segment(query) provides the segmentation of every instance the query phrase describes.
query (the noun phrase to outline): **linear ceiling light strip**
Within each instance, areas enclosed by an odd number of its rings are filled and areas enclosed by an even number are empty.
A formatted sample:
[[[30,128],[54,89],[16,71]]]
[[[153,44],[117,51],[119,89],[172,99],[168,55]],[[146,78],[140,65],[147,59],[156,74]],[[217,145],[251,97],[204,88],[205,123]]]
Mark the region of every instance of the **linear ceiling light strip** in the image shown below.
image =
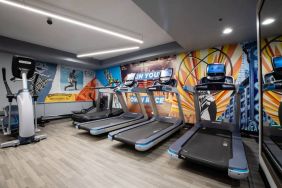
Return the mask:
[[[109,30],[99,27],[86,23],[69,18],[55,14],[42,10],[25,5],[19,3],[6,0],[0,0],[0,4],[1,3],[12,6],[18,8],[28,11],[38,14],[53,18],[59,20],[76,25],[93,30],[107,34],[121,38],[138,43],[142,44],[143,42],[142,40],[125,35],[120,33]]]

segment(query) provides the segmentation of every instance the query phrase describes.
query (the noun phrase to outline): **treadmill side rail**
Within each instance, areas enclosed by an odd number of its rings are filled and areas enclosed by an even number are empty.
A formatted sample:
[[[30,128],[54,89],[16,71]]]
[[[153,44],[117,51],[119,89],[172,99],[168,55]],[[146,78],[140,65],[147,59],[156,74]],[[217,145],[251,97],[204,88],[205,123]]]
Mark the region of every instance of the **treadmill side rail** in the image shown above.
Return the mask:
[[[248,163],[247,162],[244,148],[240,134],[240,133],[235,132],[237,133],[233,133],[232,138],[232,156],[233,156],[229,161],[228,174],[231,178],[238,179],[243,179],[247,177],[249,173]]]
[[[198,131],[201,126],[198,124],[196,124],[181,137],[178,139],[169,147],[168,152],[171,157],[176,158],[180,158],[180,156],[179,156],[181,149],[182,151],[182,146]]]

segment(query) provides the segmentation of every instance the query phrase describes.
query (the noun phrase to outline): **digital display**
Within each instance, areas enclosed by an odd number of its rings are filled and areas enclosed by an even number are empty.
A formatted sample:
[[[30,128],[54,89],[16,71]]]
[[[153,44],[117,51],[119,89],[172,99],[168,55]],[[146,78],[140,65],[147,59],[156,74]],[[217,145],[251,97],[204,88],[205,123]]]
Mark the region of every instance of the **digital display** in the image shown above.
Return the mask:
[[[173,73],[173,69],[171,67],[170,69],[166,69],[161,71],[161,73],[160,77],[171,77]]]
[[[273,61],[273,65],[274,67],[272,68],[277,69],[278,69],[282,68],[282,56],[278,56],[280,57],[274,57],[272,61]]]
[[[131,73],[127,75],[126,80],[134,80],[135,78],[136,73]]]
[[[225,65],[223,64],[210,64],[208,65],[207,66],[207,74],[216,73],[225,73]]]

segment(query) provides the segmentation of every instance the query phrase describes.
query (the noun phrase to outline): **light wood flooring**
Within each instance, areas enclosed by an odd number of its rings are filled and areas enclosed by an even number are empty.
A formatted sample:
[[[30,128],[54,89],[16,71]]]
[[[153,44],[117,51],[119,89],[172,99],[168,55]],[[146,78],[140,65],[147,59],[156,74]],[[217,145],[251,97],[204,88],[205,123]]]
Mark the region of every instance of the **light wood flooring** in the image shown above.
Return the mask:
[[[171,159],[167,153],[167,149],[171,143],[181,136],[184,131],[176,134],[171,138],[163,142],[148,152],[139,152],[128,146],[118,142],[112,142],[108,140],[106,135],[97,137],[92,136],[84,131],[75,129],[72,125],[71,121],[62,120],[47,124],[46,127],[42,128],[42,133],[48,134],[48,139],[38,143],[21,146],[13,148],[0,149],[0,188],[42,188],[40,187],[61,188],[67,187],[74,188],[111,188],[128,187],[133,188],[137,187],[144,188],[158,187],[163,188],[183,188],[181,187],[202,188],[209,187],[216,188],[231,187],[233,181],[222,173],[211,169],[186,162],[182,160]],[[246,151],[248,155],[249,166],[251,171],[249,178],[241,182],[240,187],[252,187],[257,188],[264,187],[260,176],[258,172],[257,155],[258,146],[253,139],[244,139]],[[8,138],[1,135],[0,140],[2,142]]]

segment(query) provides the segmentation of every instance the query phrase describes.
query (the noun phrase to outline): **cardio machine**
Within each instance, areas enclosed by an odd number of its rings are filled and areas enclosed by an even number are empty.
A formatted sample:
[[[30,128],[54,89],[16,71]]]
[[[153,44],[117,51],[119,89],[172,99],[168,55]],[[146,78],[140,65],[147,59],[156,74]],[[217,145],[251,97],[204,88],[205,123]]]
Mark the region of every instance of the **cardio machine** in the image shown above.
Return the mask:
[[[96,120],[103,119],[120,115],[123,111],[122,109],[118,108],[113,108],[113,98],[115,93],[114,90],[116,88],[119,86],[119,83],[112,83],[107,86],[103,87],[95,87],[94,89],[98,91],[97,102],[97,104],[94,112],[92,111],[88,113],[82,114],[74,114],[72,115],[72,119],[74,122],[74,124]],[[109,108],[107,109],[101,108],[102,100],[102,94],[104,93],[108,94],[110,95]],[[104,103],[108,102],[105,100],[104,100]],[[105,104],[102,106],[108,106]]]
[[[201,79],[199,84],[193,88],[185,87],[184,90],[193,94],[196,116],[196,122],[194,126],[169,147],[168,153],[173,157],[191,161],[200,164],[228,171],[228,175],[232,178],[237,179],[247,178],[249,171],[244,148],[240,134],[240,95],[238,86],[234,84],[233,77],[225,75],[225,65],[216,63],[207,65],[207,69],[206,76]],[[228,90],[234,91],[236,106],[234,106],[235,110],[235,123],[229,123],[205,120],[201,120],[200,113],[199,96],[199,92],[204,91],[212,91],[214,92]]]
[[[111,140],[116,140],[134,146],[136,150],[145,151],[151,148],[157,144],[170,136],[177,131],[183,127],[184,123],[184,117],[182,107],[180,101],[180,96],[177,90],[176,84],[177,84],[176,80],[172,79],[173,69],[169,68],[161,71],[160,75],[159,80],[152,85],[152,86],[147,88],[147,93],[149,97],[151,106],[154,114],[153,118],[147,121],[122,129],[115,131],[109,133],[108,138]],[[158,111],[154,96],[155,91],[174,93],[177,99],[179,112],[179,117],[177,118],[172,117],[168,116],[161,116]]]
[[[13,100],[15,97],[16,96],[12,95],[7,94],[6,96],[8,100],[9,104],[9,105],[4,107],[3,112],[4,110],[4,116],[1,120],[2,130],[4,135],[10,135],[16,133],[18,133],[19,129],[19,118],[18,105],[12,105]],[[37,93],[36,95],[35,87],[33,87],[32,95],[34,107],[34,111],[35,111],[38,97]],[[6,88],[9,88],[6,78],[6,69],[2,67],[2,71],[3,81]],[[33,80],[33,85],[35,86],[37,82],[39,74],[36,74]],[[40,130],[37,126],[37,121],[35,121],[35,128],[36,132],[39,132]],[[14,77],[9,80],[14,81],[18,80]],[[35,114],[35,120],[36,118],[36,112]],[[10,91],[6,93],[11,93]]]
[[[138,87],[138,84],[135,79],[136,73],[130,73],[132,74],[128,74],[123,84],[120,85],[116,88],[114,90],[122,107],[123,111],[121,115],[114,117],[104,119],[100,120],[91,121],[82,123],[78,123],[75,128],[82,129],[87,131],[92,135],[98,135],[129,126],[148,120],[148,116],[144,107],[144,106],[141,101],[140,93],[146,93],[146,90]],[[133,93],[137,99],[141,112],[142,113],[137,113],[129,112],[129,110],[124,99],[123,93],[124,94],[126,93]]]
[[[29,90],[28,89],[28,80],[34,75],[35,67],[35,61],[29,58],[17,56],[14,56],[12,62],[12,72],[13,76],[17,79],[22,79],[23,87],[17,94],[12,94],[12,93],[6,79],[6,70],[4,67],[2,70],[4,83],[7,91],[7,97],[9,100],[10,105],[9,106],[9,111],[11,115],[11,103],[13,99],[16,99],[18,107],[18,116],[19,120],[18,129],[18,139],[16,140],[1,143],[0,147],[2,148],[16,146],[30,143],[39,141],[48,137],[45,135],[35,135],[36,129],[34,116],[35,116],[34,108],[33,104],[33,100]],[[11,135],[10,126],[11,120],[9,116],[9,122],[8,129],[4,128],[7,130],[6,135]]]

